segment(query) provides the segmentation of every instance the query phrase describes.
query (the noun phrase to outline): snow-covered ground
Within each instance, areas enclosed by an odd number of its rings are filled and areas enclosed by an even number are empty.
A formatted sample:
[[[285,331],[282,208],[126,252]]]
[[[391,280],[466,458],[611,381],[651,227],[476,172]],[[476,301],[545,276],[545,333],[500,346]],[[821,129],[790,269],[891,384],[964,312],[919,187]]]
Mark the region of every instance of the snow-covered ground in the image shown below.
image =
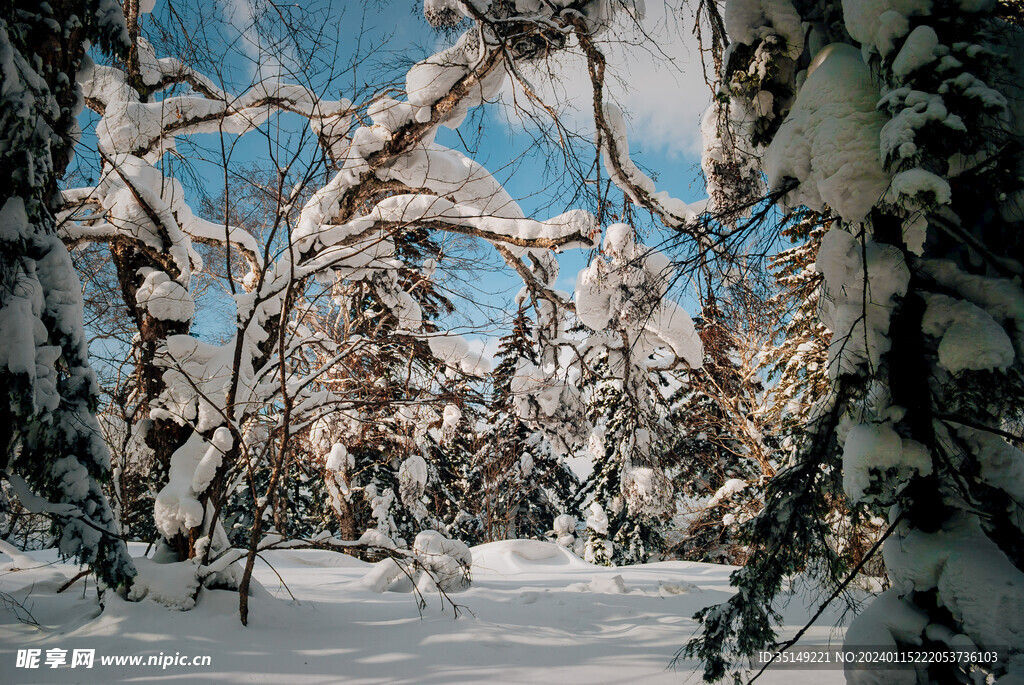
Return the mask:
[[[684,562],[663,562],[620,568],[593,567],[554,544],[515,540],[473,547],[473,586],[451,597],[459,606],[459,617],[434,594],[420,614],[411,593],[375,593],[361,582],[371,565],[334,552],[291,550],[269,552],[255,573],[260,583],[250,601],[250,625],[244,628],[238,621],[236,592],[204,591],[195,610],[176,612],[148,600],[131,604],[108,592],[101,611],[92,579],[84,593],[82,580],[60,595],[57,590],[78,568],[58,562],[54,551],[28,553],[38,565],[0,555],[0,591],[22,603],[42,627],[21,623],[11,608],[0,610],[0,683],[146,683],[150,682],[299,683],[626,683],[699,683],[694,662],[682,662],[676,670],[668,668],[674,654],[694,632],[693,612],[727,597],[730,567]],[[209,666],[102,665],[103,656],[211,656]],[[842,671],[769,671],[758,683],[841,683]],[[813,599],[797,594],[782,610],[791,631],[799,627],[813,609]],[[841,643],[841,631],[830,627],[836,617],[827,612],[808,636],[815,642]],[[40,649],[38,668],[18,667],[18,650]],[[70,666],[75,649],[95,650],[94,667]],[[49,669],[45,658],[56,649],[67,650],[67,665]],[[142,545],[131,545],[133,555],[142,555]],[[277,574],[296,598],[293,602]]]

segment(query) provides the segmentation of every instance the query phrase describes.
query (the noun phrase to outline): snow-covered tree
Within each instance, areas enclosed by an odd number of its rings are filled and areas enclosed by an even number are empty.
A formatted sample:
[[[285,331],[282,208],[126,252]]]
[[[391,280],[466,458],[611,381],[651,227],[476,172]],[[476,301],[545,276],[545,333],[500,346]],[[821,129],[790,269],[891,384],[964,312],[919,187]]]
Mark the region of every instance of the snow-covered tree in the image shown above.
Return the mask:
[[[501,339],[495,356],[497,362],[490,375],[492,385],[486,429],[481,438],[481,446],[474,461],[469,488],[478,502],[477,515],[483,523],[486,540],[542,537],[549,529],[553,519],[567,510],[571,498],[578,484],[575,476],[558,454],[553,451],[542,431],[527,426],[515,411],[515,397],[512,390],[515,374],[521,362],[533,363],[537,361],[531,322],[524,307],[520,307],[513,320],[511,331]]]
[[[98,386],[90,365],[84,332],[81,285],[68,252],[58,237],[54,213],[59,207],[58,183],[71,158],[78,130],[76,120],[81,108],[80,72],[88,68],[87,48],[92,42],[108,52],[124,52],[128,41],[119,7],[113,2],[98,0],[57,3],[4,2],[0,11],[0,51],[4,73],[0,105],[0,156],[7,179],[0,188],[0,384],[6,390],[0,416],[0,441],[5,445],[0,467],[12,490],[26,509],[54,516],[60,527],[59,548],[87,564],[111,587],[127,584],[136,574],[99,481],[108,475],[109,457],[96,417]]]
[[[428,476],[425,495],[429,503],[427,507],[431,527],[470,544],[478,544],[484,540],[481,521],[471,513],[476,507],[476,500],[482,495],[471,488],[471,472],[474,458],[479,449],[478,425],[482,418],[479,407],[473,392],[462,383],[449,384],[448,398],[459,399],[459,403],[451,402],[445,405],[440,413],[440,425],[428,431],[422,442],[424,451],[427,456]]]
[[[831,333],[818,316],[823,279],[815,264],[821,241],[832,223],[828,215],[803,209],[796,212],[779,233],[794,245],[780,252],[770,261],[779,289],[772,303],[779,313],[778,344],[770,347],[761,357],[762,369],[772,382],[765,414],[766,421],[777,428],[784,463],[800,445],[802,434],[816,407],[826,399],[832,389],[827,362]],[[881,533],[879,512],[866,504],[853,505],[844,497],[839,480],[821,481],[826,490],[820,494],[830,502],[833,510],[829,516],[836,551],[842,567],[852,568],[858,565]],[[873,576],[883,576],[884,565],[879,554],[865,565],[863,572]],[[838,473],[842,464],[837,458],[828,468]]]
[[[766,419],[778,427],[783,435],[795,437],[807,422],[813,406],[828,395],[831,385],[827,372],[827,360],[831,334],[818,316],[823,278],[815,265],[822,238],[827,231],[831,222],[820,214],[805,209],[779,232],[793,245],[780,252],[770,261],[779,291],[773,298],[773,304],[779,313],[778,343],[767,350],[760,360],[765,373],[773,383],[770,395],[771,400]]]
[[[596,257],[578,276],[576,291],[576,315],[592,333],[576,348],[585,369],[588,426],[584,448],[593,461],[593,471],[576,495],[576,509],[582,509],[591,500],[598,502],[609,515],[610,527],[607,533],[613,544],[616,563],[637,563],[662,550],[659,522],[673,514],[675,503],[667,471],[666,426],[668,409],[660,389],[658,373],[682,361],[694,369],[701,365],[701,342],[688,315],[665,295],[672,272],[664,254],[636,242],[632,227],[618,223],[608,228],[602,250],[605,255]]]
[[[587,511],[584,557],[591,564],[609,566],[613,564],[615,547],[614,543],[610,540],[609,519],[602,505],[597,501],[592,501]]]
[[[459,431],[462,412],[452,401],[469,400],[469,385],[454,382],[443,359],[438,358],[427,343],[403,335],[400,321],[392,314],[370,280],[335,284],[330,309],[308,307],[303,321],[332,340],[343,342],[358,338],[360,346],[325,370],[315,384],[326,390],[345,390],[347,403],[310,426],[308,454],[325,456],[341,446],[347,455],[343,469],[322,465],[338,529],[344,539],[352,539],[371,527],[388,537],[409,542],[423,529],[443,529],[464,504],[457,477],[443,478],[464,471],[466,431]],[[402,262],[401,278],[424,314],[424,325],[436,330],[438,317],[452,313],[454,306],[431,279],[439,252],[428,231],[412,228],[394,236]],[[334,351],[313,353],[320,358],[310,368],[322,366],[334,359]],[[447,512],[442,516],[437,506],[426,507],[427,496]],[[439,498],[437,489],[444,480],[452,480]],[[454,453],[454,468],[439,463],[450,461]],[[403,482],[402,473],[417,477]]]
[[[1023,598],[1021,454],[1006,423],[1019,417],[1024,394],[1021,372],[1021,202],[1022,198],[1021,29],[998,18],[996,3],[729,1],[725,8],[725,28],[733,41],[724,64],[722,100],[738,103],[749,116],[737,126],[758,152],[769,185],[790,205],[834,213],[836,221],[821,239],[815,264],[824,281],[819,316],[832,334],[826,364],[832,392],[815,409],[793,459],[769,484],[765,509],[754,522],[752,536],[759,543],[747,566],[732,576],[741,591],[726,603],[700,612],[705,631],[687,650],[705,660],[707,679],[723,677],[733,656],[749,655],[774,639],[772,599],[789,573],[817,570],[837,587],[849,580],[828,544],[828,492],[843,491],[851,504],[877,506],[888,512],[883,553],[892,587],[874,599],[846,631],[847,643],[945,648],[963,644],[982,649],[1010,644],[1004,659],[991,667],[991,676],[1018,675],[1024,646],[1019,607]],[[962,664],[946,663],[898,674],[905,682],[954,682],[969,678]],[[852,682],[876,682],[871,671],[851,671]]]

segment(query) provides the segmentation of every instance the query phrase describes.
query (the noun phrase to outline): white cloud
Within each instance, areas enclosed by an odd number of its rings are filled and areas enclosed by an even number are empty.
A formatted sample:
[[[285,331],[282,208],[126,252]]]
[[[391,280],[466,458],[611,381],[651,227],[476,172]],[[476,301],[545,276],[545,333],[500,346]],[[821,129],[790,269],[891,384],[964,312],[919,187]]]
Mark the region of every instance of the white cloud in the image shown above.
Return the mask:
[[[711,99],[711,92],[704,79],[697,42],[691,32],[692,18],[678,16],[664,3],[652,2],[640,27],[635,27],[627,16],[620,17],[620,26],[602,36],[600,43],[608,62],[606,74],[606,98],[616,102],[626,113],[630,129],[630,142],[634,149],[658,150],[670,155],[697,156],[701,150],[700,127],[701,115]],[[573,129],[584,135],[590,135],[593,130],[591,109],[592,91],[585,60],[579,53],[562,52],[545,63],[525,69],[523,73],[539,97],[548,105],[554,105]],[[521,105],[528,100],[517,84],[507,86],[503,96],[505,102]],[[506,115],[517,125],[522,125],[514,113],[507,111]]]
[[[246,57],[250,60],[253,80],[258,81],[266,79],[282,81],[294,76],[299,72],[293,49],[287,31],[279,31],[280,35],[273,35],[267,26],[276,26],[273,21],[267,21],[269,6],[262,0],[228,0],[221,5],[225,19],[239,34],[241,47]]]

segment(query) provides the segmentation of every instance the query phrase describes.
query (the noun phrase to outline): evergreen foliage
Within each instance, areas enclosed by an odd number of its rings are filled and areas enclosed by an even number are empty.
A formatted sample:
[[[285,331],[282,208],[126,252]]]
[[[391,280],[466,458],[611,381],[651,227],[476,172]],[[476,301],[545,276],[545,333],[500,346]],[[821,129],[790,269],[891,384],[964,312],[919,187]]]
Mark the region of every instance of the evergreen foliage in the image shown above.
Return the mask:
[[[635,395],[624,392],[622,379],[609,376],[607,354],[603,353],[593,366],[590,397],[587,408],[587,418],[594,427],[584,448],[593,462],[593,471],[582,484],[575,497],[573,511],[581,511],[589,501],[600,505],[606,521],[595,534],[588,523],[588,540],[608,540],[613,547],[609,561],[618,564],[633,564],[646,562],[652,555],[664,552],[663,519],[634,504],[625,494],[624,476],[635,460],[651,460],[663,464],[663,456],[654,453],[664,449],[664,429],[659,421],[658,410],[666,411],[666,407],[636,402]],[[649,398],[661,398],[656,388],[651,387]],[[604,551],[595,551],[595,558],[605,560]]]
[[[82,97],[76,78],[86,61],[85,52],[90,42],[109,52],[124,52],[127,38],[119,6],[107,0],[82,0],[60,3],[0,2],[0,46],[4,67],[3,90],[0,100],[0,159],[7,178],[0,186],[0,330],[3,340],[0,381],[6,395],[0,411],[0,441],[4,448],[0,465],[24,504],[52,514],[60,524],[60,551],[90,565],[102,580],[113,587],[129,583],[135,572],[100,482],[108,476],[109,458],[96,417],[98,386],[89,362],[83,327],[81,285],[67,250],[56,234],[54,214],[59,198],[57,183],[71,158]],[[33,502],[36,495],[47,503]]]
[[[540,431],[531,428],[517,415],[512,385],[516,372],[523,360],[536,365],[537,358],[533,343],[531,322],[524,307],[520,307],[513,320],[511,331],[500,339],[495,366],[490,376],[492,385],[486,428],[473,467],[468,490],[478,499],[477,509],[486,541],[521,538],[542,538],[549,530],[555,517],[567,511],[570,499],[578,486],[577,478],[553,450]]]
[[[801,3],[782,14],[728,27],[747,44],[729,55],[724,73],[753,75],[755,84],[727,80],[721,98],[748,109],[761,89],[773,95],[773,112],[758,111],[747,137],[764,161],[768,180],[794,204],[832,213],[836,221],[822,237],[815,268],[822,276],[818,313],[831,334],[827,358],[829,393],[814,405],[787,465],[767,484],[764,509],[747,530],[753,549],[747,565],[732,575],[738,593],[725,603],[699,612],[704,631],[684,651],[705,661],[705,680],[721,679],[743,658],[775,642],[776,598],[790,576],[806,573],[837,593],[852,579],[851,558],[835,549],[833,523],[836,509],[884,511],[888,517],[882,550],[891,587],[873,600],[846,631],[847,643],[946,649],[968,643],[985,650],[1018,633],[1019,620],[995,608],[1001,601],[1017,602],[1024,591],[1020,450],[1002,426],[1019,418],[1024,399],[1020,346],[1010,343],[1021,330],[1022,197],[1021,54],[1024,32],[998,18],[997,4],[922,6],[911,21],[890,32],[894,12],[881,16],[865,3]],[[907,675],[919,682],[963,682],[971,678],[962,664],[936,663]],[[1023,645],[1012,640],[1009,657],[982,677],[1017,676]],[[815,378],[788,374],[795,395],[813,396]],[[796,147],[800,140],[838,143],[834,153]],[[838,153],[848,164],[829,177],[818,176]],[[793,30],[802,21],[811,27],[811,41]],[[772,67],[753,69],[756,55],[766,56]],[[799,63],[812,64],[805,79],[795,72]],[[808,321],[793,320],[809,336]],[[839,130],[852,136],[836,141]]]

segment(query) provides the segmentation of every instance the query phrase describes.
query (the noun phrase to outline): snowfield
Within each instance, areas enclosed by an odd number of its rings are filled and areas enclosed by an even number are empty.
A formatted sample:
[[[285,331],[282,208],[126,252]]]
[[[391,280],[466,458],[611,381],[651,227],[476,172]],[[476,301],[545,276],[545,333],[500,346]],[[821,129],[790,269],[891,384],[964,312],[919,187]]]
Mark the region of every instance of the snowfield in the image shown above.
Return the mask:
[[[103,610],[97,603],[93,579],[84,593],[82,579],[61,595],[55,591],[78,571],[76,566],[59,562],[53,550],[26,553],[39,565],[24,569],[26,559],[0,556],[0,591],[22,603],[40,624],[39,628],[20,622],[10,607],[0,613],[0,683],[19,683],[367,683],[700,683],[695,662],[682,662],[675,671],[668,667],[674,654],[696,629],[690,616],[701,607],[727,599],[730,567],[686,562],[662,562],[615,568],[593,566],[552,543],[521,540],[492,543],[473,548],[473,585],[467,592],[449,595],[459,606],[459,616],[434,593],[420,615],[413,594],[371,591],[362,581],[373,565],[333,552],[309,550],[270,551],[257,566],[248,628],[238,623],[237,592],[203,591],[193,611],[172,611],[147,599],[133,604],[107,592]],[[102,656],[161,655],[210,656],[210,666],[102,665]],[[758,683],[839,683],[844,679],[841,670],[767,672]],[[782,609],[788,631],[795,631],[815,608],[812,597],[797,593]],[[74,649],[95,649],[94,668],[46,665],[47,650],[66,649],[68,665]],[[810,643],[841,645],[842,631],[831,627],[838,617],[828,611],[806,637]],[[32,669],[17,665],[18,650],[40,649],[39,667]],[[132,555],[141,556],[145,546],[132,543]],[[292,601],[277,573],[296,597]]]

